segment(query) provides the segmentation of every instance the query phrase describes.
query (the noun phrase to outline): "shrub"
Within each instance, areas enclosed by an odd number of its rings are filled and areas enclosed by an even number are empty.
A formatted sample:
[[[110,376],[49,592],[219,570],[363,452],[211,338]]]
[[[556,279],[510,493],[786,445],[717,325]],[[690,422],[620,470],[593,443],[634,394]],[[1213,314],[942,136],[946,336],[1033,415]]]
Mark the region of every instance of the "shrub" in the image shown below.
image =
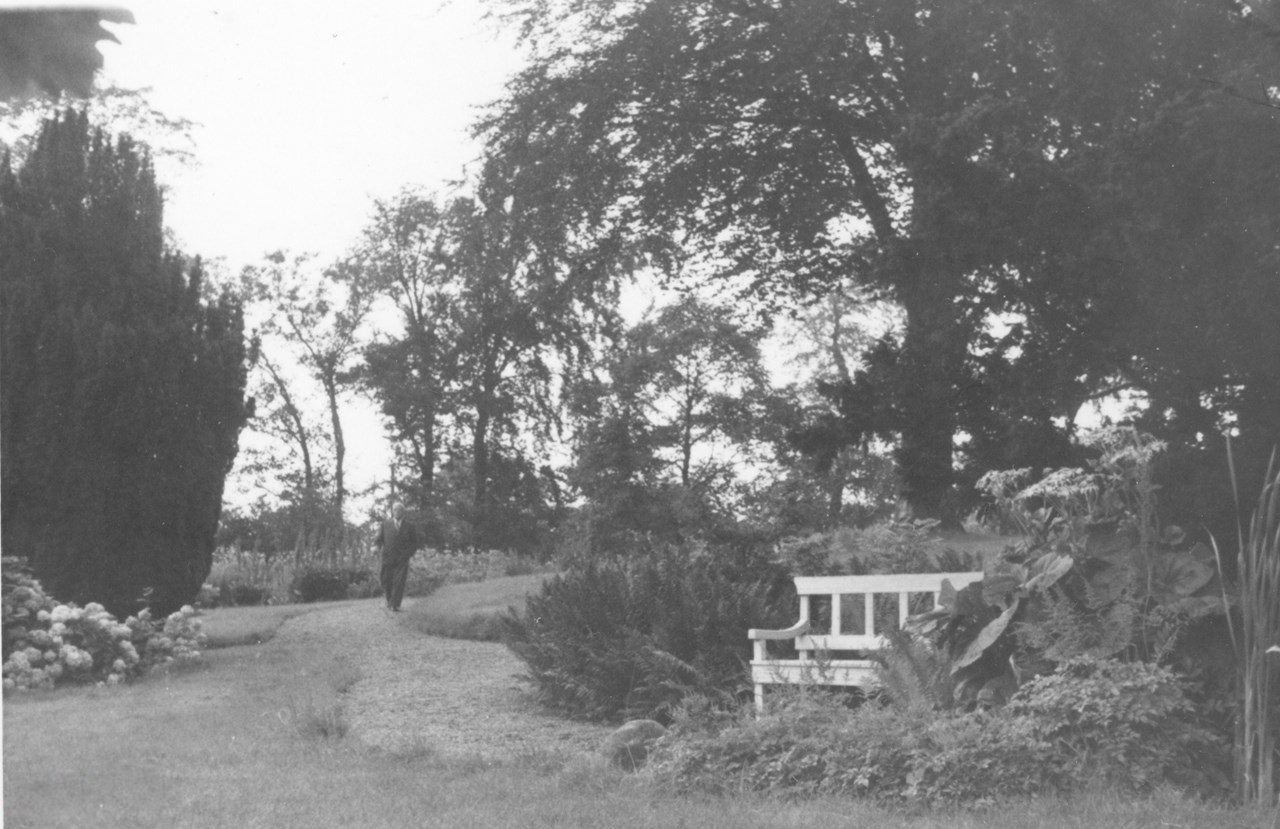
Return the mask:
[[[1202,773],[1216,766],[1213,757],[1225,751],[1224,742],[1194,722],[1194,712],[1178,677],[1170,670],[1153,664],[1077,657],[1060,665],[1054,673],[1031,680],[1016,692],[1007,706],[1007,716],[1026,719],[1039,737],[1055,746],[1055,757],[1065,776],[1080,785],[1098,783],[1127,790],[1146,791],[1166,779],[1201,788],[1214,785]]]
[[[1164,779],[1206,794],[1217,784],[1200,772],[1224,747],[1190,720],[1190,709],[1176,676],[1166,669],[1140,663],[1079,660],[1024,686],[1007,706],[995,711],[960,712],[878,705],[873,701],[851,711],[837,695],[808,689],[776,694],[770,712],[757,718],[745,713],[733,718],[704,710],[694,717],[678,716],[653,768],[678,789],[723,793],[743,790],[860,796],[879,801],[972,802],[1073,791],[1100,784],[1124,791],[1147,792]]]
[[[211,589],[211,602],[204,605],[210,608],[232,606],[254,606],[268,604],[272,598],[269,587],[253,584],[236,575],[224,575],[213,580],[208,585]]]
[[[365,568],[355,568],[319,567],[313,566],[302,569],[295,577],[291,591],[298,601],[306,603],[318,601],[347,599],[360,594],[371,584],[375,586],[379,583],[373,572]]]
[[[813,795],[858,796],[881,802],[959,802],[1038,793],[1052,785],[1052,764],[1044,762],[1050,748],[1027,730],[1025,724],[982,713],[958,714],[908,712],[871,703],[850,711],[835,694],[775,694],[776,703],[769,714],[756,718],[743,714],[729,727],[708,733],[680,721],[655,758],[655,771],[679,790],[716,792],[759,791]]]
[[[82,607],[54,602],[29,572],[12,560],[5,559],[3,577],[3,686],[6,691],[50,688],[60,684],[99,682],[112,685],[140,675],[155,666],[199,660],[204,641],[197,612],[189,605],[159,621],[153,621],[147,609],[121,623],[96,602]]]
[[[713,696],[730,705],[746,687],[750,644],[745,634],[750,626],[783,626],[794,612],[794,596],[788,593],[791,582],[779,568],[752,562],[743,567],[727,564],[706,550],[671,547],[575,569],[546,581],[540,593],[529,596],[523,613],[503,616],[504,637],[509,647],[526,663],[527,676],[541,702],[569,716],[611,722],[624,718],[669,720],[672,709],[690,692]]]
[[[482,581],[486,579],[517,575],[524,575],[542,571],[544,567],[532,559],[494,550],[479,552],[452,552],[441,550],[429,549],[418,553],[411,561],[411,575],[415,570],[428,577],[437,579],[436,585]]]

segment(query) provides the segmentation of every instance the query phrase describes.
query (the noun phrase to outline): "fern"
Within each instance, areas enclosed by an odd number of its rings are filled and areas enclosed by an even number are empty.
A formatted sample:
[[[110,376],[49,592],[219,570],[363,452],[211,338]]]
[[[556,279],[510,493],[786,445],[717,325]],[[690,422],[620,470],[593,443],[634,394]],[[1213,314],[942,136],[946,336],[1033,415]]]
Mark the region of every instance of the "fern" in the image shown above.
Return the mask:
[[[503,618],[504,642],[527,666],[526,675],[540,702],[568,716],[609,721],[631,716],[668,720],[683,698],[694,693],[730,704],[744,688],[750,651],[747,628],[758,626],[782,626],[790,622],[795,598],[781,585],[791,585],[783,572],[751,562],[749,568],[721,560],[703,548],[663,548],[630,558],[587,564],[546,583],[541,593],[528,599],[524,613]],[[768,579],[747,575],[753,572],[770,574]]]
[[[949,661],[946,656],[926,640],[900,628],[885,634],[888,645],[871,656],[877,664],[876,675],[884,695],[891,705],[906,713],[950,709],[955,705],[954,688]]]

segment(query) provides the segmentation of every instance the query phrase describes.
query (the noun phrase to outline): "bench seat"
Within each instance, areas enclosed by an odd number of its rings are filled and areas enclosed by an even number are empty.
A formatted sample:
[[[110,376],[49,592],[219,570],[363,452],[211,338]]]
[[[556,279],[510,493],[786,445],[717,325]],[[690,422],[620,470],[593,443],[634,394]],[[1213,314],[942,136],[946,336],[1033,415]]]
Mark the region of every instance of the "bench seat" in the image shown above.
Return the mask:
[[[800,605],[799,621],[783,630],[750,629],[748,635],[753,644],[753,658],[750,664],[757,712],[764,709],[764,686],[772,684],[873,687],[875,683],[875,663],[868,654],[884,646],[885,640],[877,630],[875,597],[881,595],[896,596],[896,623],[901,628],[910,614],[911,597],[923,594],[933,597],[929,610],[937,606],[944,580],[957,590],[983,578],[982,571],[948,573],[799,577],[794,579]],[[860,597],[862,606],[862,631],[855,633],[844,629],[845,597]],[[793,659],[771,658],[767,651],[767,642],[791,640],[799,656]],[[830,633],[814,631],[815,598],[829,603]]]

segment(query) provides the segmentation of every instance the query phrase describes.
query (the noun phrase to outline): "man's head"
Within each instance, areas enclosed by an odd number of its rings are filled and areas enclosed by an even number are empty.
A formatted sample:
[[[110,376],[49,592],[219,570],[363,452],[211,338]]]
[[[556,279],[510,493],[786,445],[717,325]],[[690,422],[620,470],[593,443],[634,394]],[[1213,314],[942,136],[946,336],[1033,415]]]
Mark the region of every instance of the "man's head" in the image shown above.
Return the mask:
[[[393,502],[391,509],[392,516],[398,521],[402,518],[404,511],[404,504],[397,502]]]

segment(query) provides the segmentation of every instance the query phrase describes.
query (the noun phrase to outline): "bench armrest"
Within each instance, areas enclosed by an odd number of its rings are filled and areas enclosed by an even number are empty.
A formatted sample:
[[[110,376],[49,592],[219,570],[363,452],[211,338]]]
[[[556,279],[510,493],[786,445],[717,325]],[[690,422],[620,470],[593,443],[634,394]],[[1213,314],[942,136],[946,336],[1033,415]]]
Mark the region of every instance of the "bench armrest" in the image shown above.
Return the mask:
[[[799,622],[791,627],[783,630],[749,629],[748,636],[750,640],[780,640],[794,638],[808,632],[810,628],[810,623],[807,619]]]

